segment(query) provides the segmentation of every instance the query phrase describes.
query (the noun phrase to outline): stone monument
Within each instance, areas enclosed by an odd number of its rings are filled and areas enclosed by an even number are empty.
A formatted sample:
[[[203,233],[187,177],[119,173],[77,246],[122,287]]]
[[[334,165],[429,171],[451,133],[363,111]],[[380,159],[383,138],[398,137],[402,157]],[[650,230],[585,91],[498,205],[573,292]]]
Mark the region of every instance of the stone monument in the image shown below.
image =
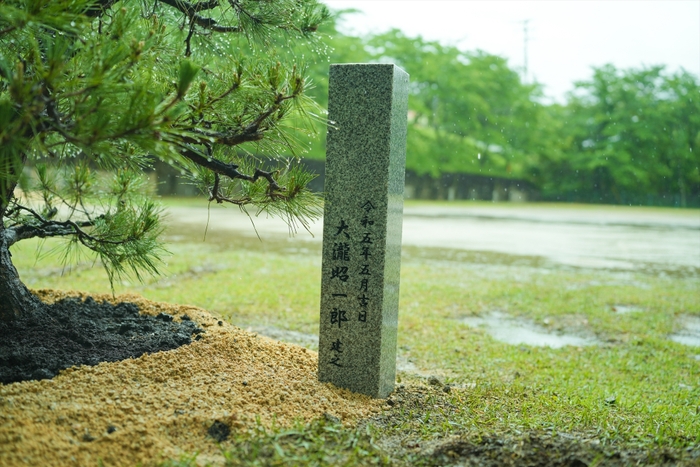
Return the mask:
[[[400,265],[407,120],[408,74],[394,64],[343,64],[330,66],[329,87],[327,153],[326,159],[320,328],[319,341],[319,380],[374,397],[384,398],[393,391],[395,379]]]

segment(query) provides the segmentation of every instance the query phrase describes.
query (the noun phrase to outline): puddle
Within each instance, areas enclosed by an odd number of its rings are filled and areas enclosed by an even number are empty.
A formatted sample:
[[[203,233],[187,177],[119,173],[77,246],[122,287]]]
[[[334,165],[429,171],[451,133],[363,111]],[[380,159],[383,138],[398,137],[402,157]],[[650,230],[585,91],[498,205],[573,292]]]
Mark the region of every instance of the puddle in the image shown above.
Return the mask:
[[[619,286],[623,287],[627,286],[647,290],[652,287],[648,284],[637,281],[627,277],[629,274],[625,272],[616,271],[612,271],[614,276],[611,274],[606,276],[606,280],[603,281],[599,280],[594,280],[583,282],[579,282],[567,285],[565,288],[566,290],[575,291],[604,286],[608,287]],[[618,305],[612,305],[616,307]]]
[[[636,313],[644,311],[644,309],[640,307],[632,305],[624,305],[616,304],[611,306],[612,311],[619,314],[623,314]]]
[[[700,347],[700,317],[694,316],[684,316],[684,329],[677,332],[668,337],[673,341],[688,346]]]
[[[461,322],[471,327],[485,329],[488,334],[498,341],[513,345],[526,345],[543,347],[558,348],[569,346],[582,346],[595,345],[599,343],[596,339],[567,334],[555,334],[544,328],[526,320],[514,319],[505,313],[493,312],[485,316],[461,318]]]
[[[396,366],[397,371],[399,371],[418,375],[422,374],[422,373],[412,360],[405,355],[400,351],[397,353]]]

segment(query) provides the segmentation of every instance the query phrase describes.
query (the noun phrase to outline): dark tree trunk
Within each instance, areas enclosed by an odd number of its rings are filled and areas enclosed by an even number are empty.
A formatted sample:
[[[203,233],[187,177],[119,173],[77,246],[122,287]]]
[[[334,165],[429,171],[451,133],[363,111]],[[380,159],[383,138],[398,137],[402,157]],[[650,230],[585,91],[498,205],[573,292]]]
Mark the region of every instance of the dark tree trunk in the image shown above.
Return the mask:
[[[40,306],[41,302],[21,281],[18,273],[12,262],[7,240],[5,236],[5,230],[0,225],[0,321],[6,321],[13,320],[21,315],[32,312]]]
[[[9,248],[11,243],[4,225],[5,214],[13,195],[18,180],[27,156],[23,154],[16,160],[5,159],[2,169],[7,173],[0,180],[0,321],[7,321],[15,319],[21,315],[35,311],[41,304],[40,300],[34,295],[29,290],[21,281],[18,273],[12,262],[11,255]],[[7,158],[7,153],[1,155]]]

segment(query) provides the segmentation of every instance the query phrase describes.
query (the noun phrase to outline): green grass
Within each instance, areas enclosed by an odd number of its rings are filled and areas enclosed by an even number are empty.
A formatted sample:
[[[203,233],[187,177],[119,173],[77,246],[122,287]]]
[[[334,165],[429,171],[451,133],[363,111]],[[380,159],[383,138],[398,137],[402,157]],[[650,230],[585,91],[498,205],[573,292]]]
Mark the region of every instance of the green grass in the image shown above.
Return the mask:
[[[603,438],[669,445],[700,441],[700,363],[692,355],[700,352],[668,340],[666,336],[675,329],[677,315],[700,314],[700,297],[697,292],[697,279],[662,279],[646,276],[627,277],[623,283],[616,283],[616,274],[603,272],[557,272],[492,267],[491,275],[470,265],[447,265],[405,264],[402,273],[401,317],[399,345],[409,345],[411,357],[425,367],[443,371],[449,382],[477,384],[468,394],[467,410],[457,412],[451,421],[472,427],[519,430],[549,427],[564,431],[593,431]],[[595,334],[603,344],[589,347],[552,349],[546,347],[514,346],[495,341],[482,331],[458,324],[457,318],[494,309],[541,323],[553,328],[577,326]],[[613,304],[628,304],[642,308],[643,312],[620,315],[612,311]]]
[[[399,350],[426,374],[434,373],[454,388],[451,392],[428,391],[422,404],[397,404],[382,417],[354,430],[319,422],[290,431],[243,433],[231,446],[231,465],[258,458],[263,465],[301,464],[318,465],[350,465],[388,462],[409,463],[421,461],[408,454],[377,447],[386,439],[415,439],[421,442],[457,435],[484,436],[491,433],[562,432],[596,439],[605,445],[647,450],[696,448],[700,441],[700,350],[670,341],[667,336],[678,329],[681,315],[700,316],[700,280],[697,276],[673,277],[650,274],[544,266],[535,258],[509,258],[504,255],[457,256],[458,260],[447,260],[441,251],[406,249],[401,274]],[[320,245],[304,243],[305,252],[285,252],[294,242],[262,242],[213,233],[205,243],[193,236],[171,244],[164,275],[145,284],[117,283],[115,293],[136,292],[150,299],[201,306],[237,324],[257,324],[314,334],[318,332],[320,281]],[[459,319],[496,310],[556,330],[596,335],[599,345],[556,349],[499,343],[482,330],[466,326]],[[58,276],[62,266],[56,257],[44,256],[35,262],[34,251],[40,243],[24,242],[12,254],[22,277],[29,287],[75,289],[101,294],[110,291],[106,275],[89,260],[78,264],[69,275]],[[408,374],[399,374],[408,389],[425,383]],[[612,311],[616,305],[635,306],[640,312],[623,314]],[[184,459],[168,465],[190,465]]]
[[[267,431],[261,427],[237,438],[229,449],[223,452],[227,467],[240,467],[307,465],[347,466],[366,465],[390,465],[390,460],[387,455],[382,453],[375,443],[376,438],[372,434],[372,430],[368,425],[362,428],[352,429],[343,428],[340,424],[321,419],[306,425],[298,424],[292,428]],[[186,456],[180,459],[163,463],[160,467],[196,467],[196,456]]]

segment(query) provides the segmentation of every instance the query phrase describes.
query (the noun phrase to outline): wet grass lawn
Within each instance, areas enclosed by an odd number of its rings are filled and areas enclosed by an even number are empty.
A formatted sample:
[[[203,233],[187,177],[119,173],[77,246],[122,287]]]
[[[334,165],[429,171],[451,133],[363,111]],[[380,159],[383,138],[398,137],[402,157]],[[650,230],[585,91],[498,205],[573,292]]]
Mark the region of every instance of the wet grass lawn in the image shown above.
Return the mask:
[[[399,324],[399,360],[403,365],[396,391],[387,401],[385,413],[354,428],[344,428],[331,419],[279,430],[238,433],[227,453],[231,465],[591,465],[698,465],[700,461],[700,337],[683,327],[700,318],[700,277],[693,275],[563,268],[529,258],[493,254],[405,248],[403,254]],[[260,241],[212,231],[202,243],[202,229],[189,233],[175,227],[164,277],[141,284],[124,282],[116,285],[116,293],[136,292],[152,300],[192,304],[220,315],[234,324],[317,335],[320,283],[320,244],[286,239]],[[39,244],[27,244],[13,253],[21,275],[29,287],[71,289],[103,293],[109,288],[105,275],[87,259],[64,274],[57,257],[45,256],[35,262],[32,254]],[[520,325],[535,327],[541,332],[585,338],[587,345],[552,348],[529,342],[512,344],[494,339],[487,328],[467,324],[469,318],[495,315]],[[194,465],[194,457],[172,461],[169,465]],[[680,344],[681,337],[697,346]]]

